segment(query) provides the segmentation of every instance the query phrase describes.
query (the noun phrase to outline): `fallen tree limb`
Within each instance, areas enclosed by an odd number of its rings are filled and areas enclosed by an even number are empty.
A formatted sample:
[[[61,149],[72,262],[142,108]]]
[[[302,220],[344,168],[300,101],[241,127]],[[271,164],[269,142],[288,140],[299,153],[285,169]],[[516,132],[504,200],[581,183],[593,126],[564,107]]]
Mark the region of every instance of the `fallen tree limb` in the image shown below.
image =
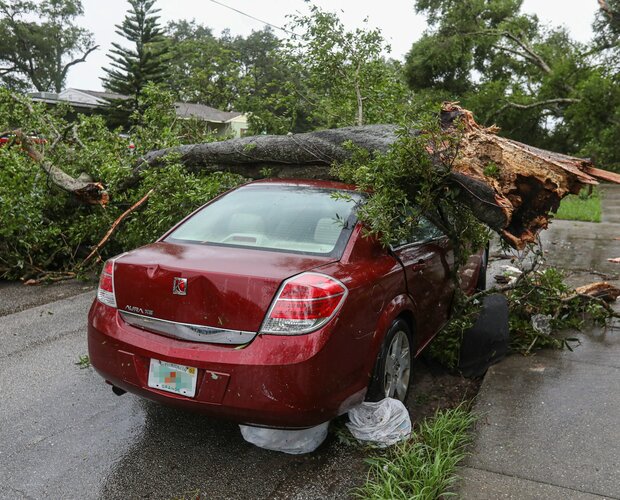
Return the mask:
[[[563,303],[569,303],[577,299],[583,303],[590,303],[598,305],[605,310],[608,318],[620,318],[620,314],[611,305],[620,295],[620,289],[606,282],[596,282],[576,288],[572,294],[563,299]]]
[[[384,154],[397,139],[398,126],[392,125],[369,125],[358,127],[348,127],[300,134],[251,136],[223,141],[181,146],[150,152],[141,159],[131,175],[121,185],[121,190],[137,184],[144,169],[162,165],[166,157],[172,154],[178,155],[181,162],[190,172],[214,172],[224,170],[254,178],[262,177],[261,170],[268,166],[273,177],[288,178],[333,179],[330,170],[334,163],[346,161],[351,158],[351,149],[344,146],[348,141],[355,146]]]
[[[76,273],[72,272],[42,272],[38,278],[32,278],[24,281],[23,286],[29,286],[38,285],[42,283],[50,283],[68,280],[72,280],[76,278]]]
[[[83,268],[91,259],[107,242],[118,227],[128,215],[136,210],[145,203],[154,191],[152,188],[151,190],[116,219],[104,236],[77,268]]]
[[[575,289],[575,293],[578,295],[586,295],[599,298],[608,302],[614,302],[620,295],[620,289],[615,286],[603,281],[604,282],[597,282],[582,286]]]
[[[15,142],[20,144],[22,148],[28,155],[33,160],[38,163],[48,176],[51,182],[61,189],[76,196],[81,202],[94,205],[98,204],[103,206],[107,205],[109,198],[108,194],[103,185],[100,183],[88,181],[82,177],[75,179],[45,159],[44,155],[35,147],[34,141],[20,130],[18,129],[10,132],[15,137]]]
[[[577,193],[585,184],[598,184],[597,179],[620,183],[620,175],[594,168],[589,160],[538,149],[497,135],[497,127],[483,128],[474,121],[472,113],[453,103],[444,103],[440,116],[443,130],[460,136],[459,153],[452,163],[451,182],[460,188],[462,202],[468,205],[478,219],[497,232],[514,247],[522,248],[528,243],[534,242],[539,231],[547,227],[551,212],[557,211],[561,199],[569,193]],[[183,146],[150,152],[138,164],[131,175],[121,186],[122,190],[136,184],[143,169],[161,166],[169,154],[177,155],[180,162],[191,172],[211,172],[225,170],[253,178],[263,177],[263,168],[268,167],[272,177],[290,178],[333,179],[331,165],[351,159],[352,151],[347,143],[375,154],[385,153],[398,138],[398,128],[393,125],[370,125],[283,136],[257,136],[218,142]],[[429,145],[429,154],[440,153],[434,151],[435,145]],[[490,166],[497,172],[493,176],[487,172]]]

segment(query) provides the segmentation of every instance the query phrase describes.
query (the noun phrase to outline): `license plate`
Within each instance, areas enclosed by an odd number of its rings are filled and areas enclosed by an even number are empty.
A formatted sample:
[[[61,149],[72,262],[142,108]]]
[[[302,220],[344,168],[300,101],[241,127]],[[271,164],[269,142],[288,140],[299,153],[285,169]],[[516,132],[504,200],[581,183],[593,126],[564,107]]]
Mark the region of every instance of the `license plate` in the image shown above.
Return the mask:
[[[148,386],[154,388],[190,397],[194,397],[196,390],[197,372],[197,368],[166,362],[151,358],[148,381]]]

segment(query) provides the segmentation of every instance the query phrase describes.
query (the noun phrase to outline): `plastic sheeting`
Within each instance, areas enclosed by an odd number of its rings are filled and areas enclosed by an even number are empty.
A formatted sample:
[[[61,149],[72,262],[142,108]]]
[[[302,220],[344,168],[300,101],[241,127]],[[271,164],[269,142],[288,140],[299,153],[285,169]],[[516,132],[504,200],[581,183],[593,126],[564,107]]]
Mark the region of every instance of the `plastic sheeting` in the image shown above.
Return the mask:
[[[364,402],[349,411],[350,422],[346,424],[353,436],[360,441],[370,442],[381,448],[389,446],[408,438],[411,432],[411,421],[407,409],[401,401],[391,398],[386,398],[378,402]]]
[[[322,444],[328,434],[329,421],[317,426],[306,429],[286,430],[256,427],[244,425],[239,425],[242,436],[245,440],[261,448],[291,454],[302,454],[312,452]]]

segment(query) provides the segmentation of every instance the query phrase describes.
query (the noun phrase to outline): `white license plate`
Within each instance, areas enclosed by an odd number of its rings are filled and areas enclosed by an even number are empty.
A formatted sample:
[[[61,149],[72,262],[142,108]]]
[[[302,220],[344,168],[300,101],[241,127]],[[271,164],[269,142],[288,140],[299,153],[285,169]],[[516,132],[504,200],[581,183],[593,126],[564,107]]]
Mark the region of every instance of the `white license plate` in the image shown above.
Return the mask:
[[[148,380],[148,386],[154,388],[190,397],[194,397],[196,390],[196,385],[198,369],[196,368],[162,361],[155,359],[151,359]]]

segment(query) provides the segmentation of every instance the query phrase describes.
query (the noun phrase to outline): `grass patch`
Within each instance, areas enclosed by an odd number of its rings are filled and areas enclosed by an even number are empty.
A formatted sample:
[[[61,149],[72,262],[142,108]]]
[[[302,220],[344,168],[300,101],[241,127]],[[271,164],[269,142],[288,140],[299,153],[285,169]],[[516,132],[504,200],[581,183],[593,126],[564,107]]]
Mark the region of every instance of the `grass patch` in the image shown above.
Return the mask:
[[[88,355],[80,355],[77,362],[74,364],[80,367],[82,369],[87,368],[91,366],[90,360]]]
[[[393,447],[383,455],[368,459],[370,466],[366,483],[352,493],[359,498],[372,499],[407,499],[434,500],[447,492],[457,479],[455,472],[457,466],[466,455],[466,447],[471,441],[470,429],[476,418],[470,410],[469,404],[463,403],[454,409],[438,410],[434,417],[424,420],[412,434],[410,439]]]
[[[591,222],[600,222],[601,218],[601,202],[600,191],[594,187],[590,195],[585,188],[577,195],[569,195],[562,200],[559,209],[555,216],[556,219],[573,220]]]

